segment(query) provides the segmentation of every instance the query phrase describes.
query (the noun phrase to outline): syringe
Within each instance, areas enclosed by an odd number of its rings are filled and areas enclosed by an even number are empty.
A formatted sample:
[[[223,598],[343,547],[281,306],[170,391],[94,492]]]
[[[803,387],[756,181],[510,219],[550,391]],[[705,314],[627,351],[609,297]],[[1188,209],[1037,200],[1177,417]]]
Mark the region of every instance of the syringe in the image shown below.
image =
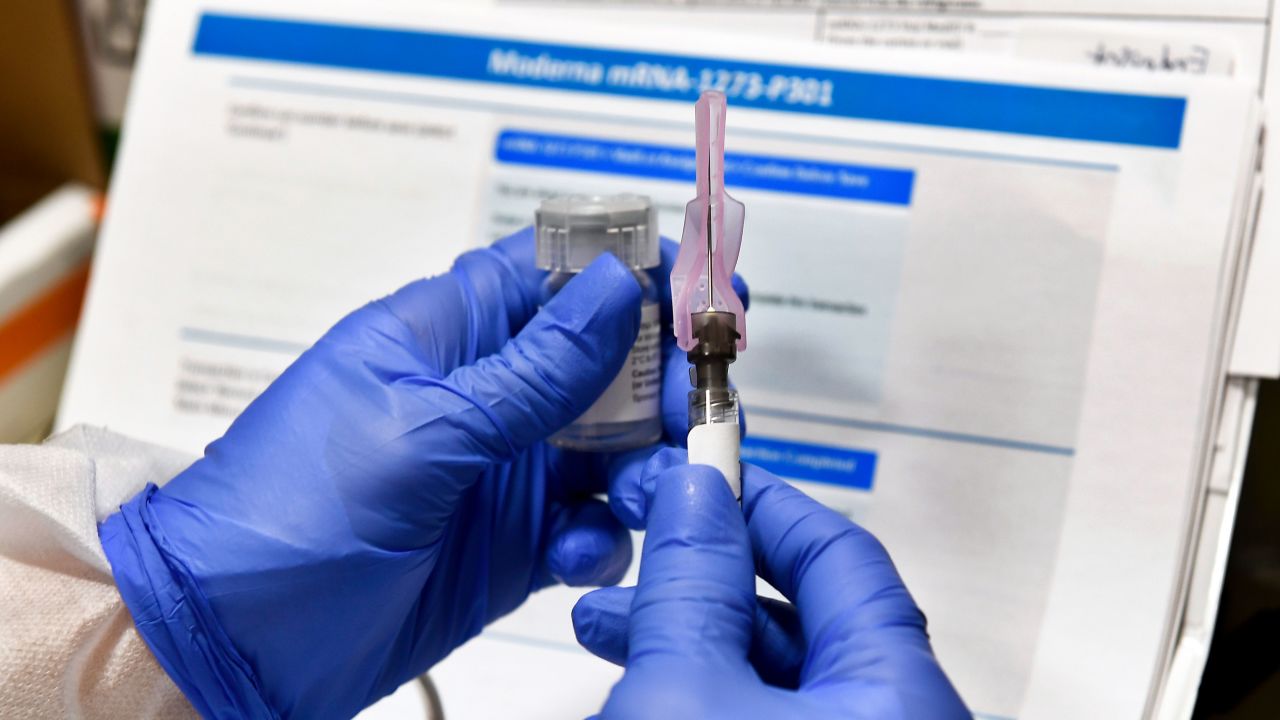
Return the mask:
[[[729,385],[728,367],[746,346],[745,312],[730,280],[739,255],[745,208],[724,191],[724,138],[726,103],[724,93],[710,91],[703,93],[695,106],[697,196],[686,205],[685,228],[671,278],[673,301],[673,327],[679,347],[688,353],[693,389],[689,395],[689,463],[713,465],[723,473],[736,495],[740,498],[739,427],[738,393]]]

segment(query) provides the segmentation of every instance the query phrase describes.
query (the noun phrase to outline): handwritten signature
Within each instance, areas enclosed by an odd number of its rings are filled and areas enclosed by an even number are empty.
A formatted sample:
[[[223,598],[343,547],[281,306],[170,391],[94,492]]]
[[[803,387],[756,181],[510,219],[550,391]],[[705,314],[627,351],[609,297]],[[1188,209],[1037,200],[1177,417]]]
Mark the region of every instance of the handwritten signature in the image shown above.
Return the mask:
[[[1191,45],[1186,52],[1176,54],[1169,44],[1164,44],[1159,52],[1154,54],[1143,49],[1127,45],[1112,47],[1101,41],[1093,49],[1086,51],[1086,58],[1096,65],[1129,68],[1135,68],[1153,71],[1182,72],[1190,74],[1203,74],[1208,71],[1210,52],[1209,48],[1199,45]]]

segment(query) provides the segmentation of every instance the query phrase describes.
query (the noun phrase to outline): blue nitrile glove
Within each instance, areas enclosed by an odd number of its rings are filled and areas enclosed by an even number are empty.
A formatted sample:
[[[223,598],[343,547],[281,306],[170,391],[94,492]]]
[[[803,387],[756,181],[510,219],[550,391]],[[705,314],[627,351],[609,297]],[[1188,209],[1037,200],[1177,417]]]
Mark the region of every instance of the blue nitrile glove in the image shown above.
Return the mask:
[[[541,442],[583,412],[617,374],[637,334],[642,291],[627,269],[611,256],[602,257],[539,310],[539,283],[545,274],[534,269],[533,234],[527,231],[459,258],[450,273],[413,284],[346,317],[284,372],[191,467],[161,489],[150,486],[104,522],[99,533],[118,585],[146,643],[197,709],[205,716],[347,718],[429,667],[493,620],[517,607],[530,592],[559,580],[571,584],[610,584],[620,579],[631,561],[630,537],[604,504],[590,498],[607,487],[607,472],[637,473],[651,450],[611,458],[560,451]],[[687,377],[682,371],[664,390],[664,402],[678,403],[678,439],[684,436]],[[664,245],[664,277],[674,256],[674,243]]]
[[[922,615],[903,584],[885,550],[871,534],[760,468],[744,464],[743,506],[740,510],[722,476],[710,466],[687,465],[684,451],[665,450],[652,457],[639,477],[641,503],[628,505],[628,521],[647,525],[638,587],[601,589],[584,596],[573,610],[579,640],[594,653],[615,662],[625,661],[626,673],[613,690],[600,716],[606,720],[629,718],[807,718],[971,718],[933,654]],[[755,595],[756,570],[795,604],[763,600]]]

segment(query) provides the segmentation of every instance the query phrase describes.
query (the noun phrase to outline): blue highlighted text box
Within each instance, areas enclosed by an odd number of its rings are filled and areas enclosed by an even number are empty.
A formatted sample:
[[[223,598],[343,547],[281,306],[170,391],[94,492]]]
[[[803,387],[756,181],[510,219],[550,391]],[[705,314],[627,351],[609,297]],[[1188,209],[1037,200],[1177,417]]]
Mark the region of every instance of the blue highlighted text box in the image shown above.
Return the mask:
[[[785,478],[818,482],[856,489],[868,490],[872,488],[878,455],[869,451],[818,445],[770,438],[750,436],[743,439],[741,447],[741,459]]]
[[[495,150],[496,159],[500,162],[694,183],[695,177],[695,154],[694,149],[511,130],[499,134]],[[814,196],[902,205],[910,204],[915,175],[913,170],[842,164],[791,158],[725,153],[725,181],[728,186]]]

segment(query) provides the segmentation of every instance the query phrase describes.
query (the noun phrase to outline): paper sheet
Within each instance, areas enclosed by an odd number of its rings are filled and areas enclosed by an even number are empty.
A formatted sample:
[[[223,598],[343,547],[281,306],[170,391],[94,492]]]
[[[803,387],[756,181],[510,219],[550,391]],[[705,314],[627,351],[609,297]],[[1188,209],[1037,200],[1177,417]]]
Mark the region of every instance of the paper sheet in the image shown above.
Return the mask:
[[[814,40],[845,46],[901,50],[930,50],[1031,58],[1092,65],[1145,73],[1200,74],[1229,73],[1255,84],[1264,95],[1269,115],[1280,114],[1280,53],[1268,52],[1280,25],[1272,22],[1272,6],[1264,0],[1207,1],[1203,0],[977,0],[962,2],[899,2],[814,0],[803,3],[761,3],[748,0],[720,0],[708,3],[673,3],[651,0],[489,0],[501,6],[564,10],[609,21],[667,26],[683,24],[790,39]],[[1232,375],[1280,378],[1280,221],[1272,201],[1263,207],[1242,313],[1230,364]],[[1268,197],[1280,196],[1280,172],[1271,172],[1266,181]],[[1272,141],[1263,160],[1268,168],[1280,164],[1280,151]]]
[[[753,284],[752,349],[734,369],[753,422],[743,452],[880,533],[927,613],[936,650],[975,711],[992,717],[1138,716],[1165,656],[1188,519],[1212,418],[1239,238],[1232,235],[1242,191],[1221,178],[1245,177],[1256,141],[1257,111],[1248,88],[1225,80],[1187,81],[1062,67],[766,42],[744,44],[734,37],[591,27],[512,14],[449,17],[409,2],[366,7],[344,2],[173,2],[153,6],[87,310],[60,423],[91,422],[197,452],[289,361],[346,311],[415,277],[444,270],[456,253],[529,223],[538,198],[558,192],[644,192],[655,198],[665,234],[676,235],[692,183],[691,102],[701,84],[730,92],[731,189],[750,207],[740,268]],[[437,669],[450,718],[589,714],[617,671],[575,650],[568,615],[575,591],[546,591]],[[416,50],[393,58],[375,52],[389,27],[409,30]],[[836,351],[811,362],[794,353],[816,341]],[[921,102],[931,88],[959,92],[951,103]],[[801,243],[803,264],[783,263],[784,243]],[[523,674],[530,665],[547,668],[545,681]],[[1088,668],[1062,663],[1093,652]],[[1131,615],[1109,614],[1119,596]],[[430,52],[441,41],[459,53]]]
[[[1154,716],[1159,720],[1189,720],[1193,713],[1218,614],[1219,601],[1227,567],[1227,560],[1253,425],[1259,381],[1252,378],[1230,378],[1225,392],[1223,418],[1214,446],[1200,527],[1195,542],[1195,550],[1189,580],[1191,586],[1186,607],[1176,632],[1176,644],[1167,682],[1162,689]]]

